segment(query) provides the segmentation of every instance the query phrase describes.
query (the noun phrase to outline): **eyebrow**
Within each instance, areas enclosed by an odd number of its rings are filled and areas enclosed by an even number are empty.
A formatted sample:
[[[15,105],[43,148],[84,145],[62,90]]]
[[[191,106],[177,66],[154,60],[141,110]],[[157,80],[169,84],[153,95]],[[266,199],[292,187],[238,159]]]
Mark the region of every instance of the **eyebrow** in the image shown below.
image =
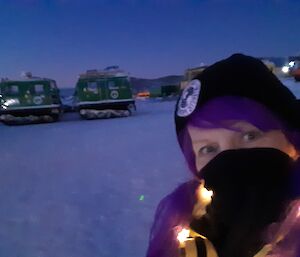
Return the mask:
[[[193,143],[199,143],[197,144],[202,143],[211,143],[211,140],[205,139],[199,139],[197,140],[192,140]]]

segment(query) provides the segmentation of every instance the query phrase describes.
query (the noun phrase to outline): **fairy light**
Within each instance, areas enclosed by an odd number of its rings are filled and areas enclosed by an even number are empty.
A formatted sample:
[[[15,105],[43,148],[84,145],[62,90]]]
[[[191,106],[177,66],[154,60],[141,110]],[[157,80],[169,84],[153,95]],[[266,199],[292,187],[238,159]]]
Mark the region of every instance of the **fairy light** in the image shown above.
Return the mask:
[[[202,201],[209,202],[210,202],[213,195],[213,191],[209,190],[208,190],[204,187],[200,189],[199,193],[200,197],[204,200]]]
[[[178,242],[179,240],[180,245],[184,244],[185,240],[186,242],[189,236],[190,232],[190,230],[189,229],[183,228],[182,230],[178,232],[177,237]]]
[[[300,218],[300,205],[298,208],[297,218]]]
[[[213,191],[209,190],[208,189],[204,187],[204,180],[202,180],[196,192],[197,202],[194,207],[193,213],[194,217],[201,216],[206,213],[205,212],[205,208],[212,200],[213,195]],[[199,237],[205,239],[205,237],[192,230],[179,226],[178,225],[175,229],[177,232],[177,239],[179,243],[179,255],[182,256],[187,256],[181,251],[183,250],[189,245],[189,241],[190,241],[194,240],[194,236]]]
[[[213,191],[207,189],[204,185],[205,185],[205,181],[203,180],[201,180],[199,185],[196,191],[196,198],[197,200],[194,206],[193,211],[192,213],[193,217],[197,218],[197,219],[205,215],[206,211],[206,207],[211,203],[213,195]]]
[[[207,205],[211,202],[213,194],[213,191],[209,190],[204,187],[204,182],[202,182],[199,187],[198,190],[198,199],[200,202],[202,204],[206,206]]]

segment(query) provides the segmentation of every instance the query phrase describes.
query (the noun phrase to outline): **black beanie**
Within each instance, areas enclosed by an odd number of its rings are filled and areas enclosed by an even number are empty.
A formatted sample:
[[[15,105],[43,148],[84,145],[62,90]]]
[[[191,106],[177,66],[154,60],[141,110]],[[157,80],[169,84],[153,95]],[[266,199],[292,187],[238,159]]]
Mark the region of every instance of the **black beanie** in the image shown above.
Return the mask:
[[[256,58],[240,54],[235,54],[230,57],[214,64],[205,69],[201,74],[194,78],[182,92],[180,97],[176,105],[175,116],[175,120],[177,135],[185,126],[190,116],[195,110],[203,105],[208,101],[214,98],[224,96],[239,96],[251,99],[264,105],[283,121],[285,122],[288,127],[299,130],[300,126],[299,104],[295,97],[288,88],[284,86],[281,82],[267,67],[263,62]]]

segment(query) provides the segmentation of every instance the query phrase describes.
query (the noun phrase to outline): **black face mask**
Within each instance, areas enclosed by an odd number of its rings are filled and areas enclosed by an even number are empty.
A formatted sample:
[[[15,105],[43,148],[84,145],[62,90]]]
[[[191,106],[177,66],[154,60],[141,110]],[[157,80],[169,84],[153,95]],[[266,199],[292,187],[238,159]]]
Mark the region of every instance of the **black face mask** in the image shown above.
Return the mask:
[[[294,161],[286,154],[278,150],[271,148],[252,148],[250,149],[228,150],[221,153],[206,165],[201,171],[201,178],[205,180],[205,187],[214,192],[212,200],[206,209],[207,213],[199,219],[192,221],[191,226],[194,230],[208,238],[214,245],[218,253],[219,257],[251,257],[255,255],[264,244],[263,239],[263,233],[268,225],[279,220],[288,204],[293,198],[292,186],[293,169]]]

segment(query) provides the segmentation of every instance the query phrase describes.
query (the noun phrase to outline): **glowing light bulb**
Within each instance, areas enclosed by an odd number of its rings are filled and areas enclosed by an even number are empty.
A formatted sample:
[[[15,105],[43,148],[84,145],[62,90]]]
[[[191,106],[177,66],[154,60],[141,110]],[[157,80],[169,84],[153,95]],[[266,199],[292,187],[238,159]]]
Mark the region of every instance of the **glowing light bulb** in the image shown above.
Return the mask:
[[[197,201],[196,202],[194,206],[192,214],[193,214],[193,217],[198,218],[202,217],[206,212],[206,207],[211,203],[213,194],[213,191],[206,189],[204,186],[205,181],[203,180],[201,180],[201,182],[197,189],[196,194]]]
[[[206,201],[210,201],[213,195],[213,192],[209,190],[205,189],[207,188],[202,188],[200,191],[200,196]]]
[[[182,230],[178,232],[177,239],[180,243],[181,245],[186,241],[187,241],[188,238],[190,233],[190,230],[183,228]]]
[[[213,195],[213,191],[209,190],[207,190],[204,186],[204,180],[200,185],[198,189],[198,199],[200,203],[204,205],[208,205],[211,201]]]

